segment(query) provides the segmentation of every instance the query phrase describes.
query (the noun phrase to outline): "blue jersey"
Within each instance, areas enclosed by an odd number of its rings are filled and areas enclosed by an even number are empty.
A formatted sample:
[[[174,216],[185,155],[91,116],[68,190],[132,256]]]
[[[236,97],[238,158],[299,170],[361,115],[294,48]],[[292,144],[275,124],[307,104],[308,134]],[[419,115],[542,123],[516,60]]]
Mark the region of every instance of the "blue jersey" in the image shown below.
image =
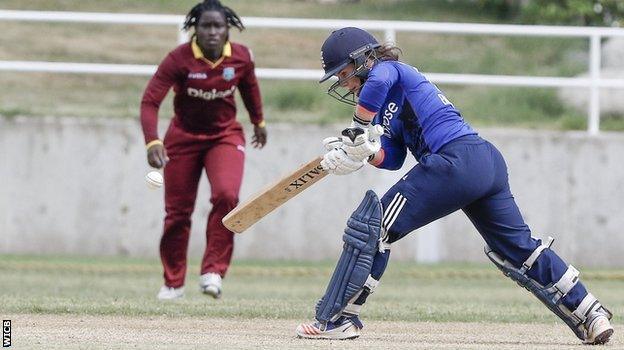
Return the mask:
[[[382,147],[385,153],[384,161],[377,167],[389,169],[399,169],[405,160],[407,148],[419,162],[424,155],[437,152],[441,147],[453,140],[465,135],[478,134],[464,120],[460,113],[435,85],[426,79],[416,68],[397,61],[382,61],[373,66],[366,81],[361,90],[358,103],[368,110],[377,113],[372,123],[382,125],[384,129],[384,134],[381,139]]]

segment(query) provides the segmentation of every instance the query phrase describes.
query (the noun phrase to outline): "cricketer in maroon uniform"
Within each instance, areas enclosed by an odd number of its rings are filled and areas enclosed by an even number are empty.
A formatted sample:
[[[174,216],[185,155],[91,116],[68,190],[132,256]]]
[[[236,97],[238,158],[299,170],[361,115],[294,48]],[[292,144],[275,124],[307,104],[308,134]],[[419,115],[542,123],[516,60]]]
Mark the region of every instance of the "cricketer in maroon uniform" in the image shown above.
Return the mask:
[[[210,185],[212,209],[209,215],[206,233],[207,243],[201,266],[200,287],[203,292],[217,298],[221,296],[221,278],[225,276],[231,260],[233,249],[233,233],[225,228],[220,220],[237,205],[243,170],[245,151],[245,140],[241,124],[236,119],[235,91],[237,87],[254,126],[253,146],[263,148],[267,138],[259,88],[255,74],[252,54],[247,47],[229,41],[229,26],[236,26],[240,31],[244,28],[237,14],[216,0],[206,0],[192,8],[186,18],[185,29],[194,28],[195,32],[190,42],[179,46],[167,55],[146,87],[141,105],[141,121],[147,149],[148,164],[156,168],[164,168],[166,214],[160,248],[160,254],[164,269],[164,284],[158,295],[159,300],[173,299],[183,296],[191,221],[201,172],[205,170]],[[159,106],[171,87],[174,91],[174,115],[162,143],[158,136],[157,126]]]

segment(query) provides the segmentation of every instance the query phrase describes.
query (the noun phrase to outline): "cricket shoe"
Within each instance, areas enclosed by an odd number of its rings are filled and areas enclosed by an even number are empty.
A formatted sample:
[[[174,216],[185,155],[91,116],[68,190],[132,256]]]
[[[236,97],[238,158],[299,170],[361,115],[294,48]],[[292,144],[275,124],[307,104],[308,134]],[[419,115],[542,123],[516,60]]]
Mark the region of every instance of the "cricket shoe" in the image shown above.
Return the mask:
[[[309,324],[301,324],[296,328],[296,333],[299,338],[314,339],[324,339],[339,340],[354,339],[360,336],[360,331],[364,326],[357,316],[349,318],[341,317],[334,322],[328,322],[325,324],[317,321]]]
[[[222,278],[219,274],[213,273],[207,273],[200,276],[200,289],[203,294],[209,295],[218,300],[221,296],[222,290]]]
[[[610,322],[608,317],[603,313],[599,311],[594,311],[588,318],[585,326],[587,330],[587,337],[584,342],[585,344],[589,344],[593,345],[598,344],[604,344],[608,342],[610,338],[614,331],[613,327]]]
[[[184,295],[184,288],[182,287],[176,288],[164,286],[162,286],[157,296],[158,300],[172,300],[182,298]]]

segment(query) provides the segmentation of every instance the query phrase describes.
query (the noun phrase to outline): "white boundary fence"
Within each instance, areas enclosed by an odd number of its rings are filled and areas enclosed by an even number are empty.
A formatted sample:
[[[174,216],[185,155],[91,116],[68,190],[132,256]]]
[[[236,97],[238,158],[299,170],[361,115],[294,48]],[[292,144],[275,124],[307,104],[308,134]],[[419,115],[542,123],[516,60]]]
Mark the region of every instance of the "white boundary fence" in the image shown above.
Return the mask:
[[[588,88],[589,95],[588,122],[588,133],[594,135],[599,132],[600,112],[600,88],[624,88],[624,79],[610,79],[601,77],[601,39],[609,37],[624,37],[624,29],[597,27],[543,26],[479,24],[393,21],[359,20],[337,20],[253,17],[243,17],[246,27],[293,29],[335,29],[347,26],[354,26],[369,30],[383,31],[387,41],[395,41],[397,31],[408,32],[513,36],[568,37],[589,38],[589,78],[546,77],[495,75],[425,73],[433,82],[443,84],[542,87],[571,87]],[[187,33],[180,31],[185,16],[171,15],[108,13],[0,10],[0,20],[9,21],[65,22],[82,23],[138,24],[147,25],[172,25],[179,29],[178,42],[188,41]],[[157,66],[143,65],[24,61],[0,61],[0,70],[11,71],[75,73],[137,75],[152,75]],[[322,74],[321,70],[256,68],[258,78],[272,79],[317,80]]]

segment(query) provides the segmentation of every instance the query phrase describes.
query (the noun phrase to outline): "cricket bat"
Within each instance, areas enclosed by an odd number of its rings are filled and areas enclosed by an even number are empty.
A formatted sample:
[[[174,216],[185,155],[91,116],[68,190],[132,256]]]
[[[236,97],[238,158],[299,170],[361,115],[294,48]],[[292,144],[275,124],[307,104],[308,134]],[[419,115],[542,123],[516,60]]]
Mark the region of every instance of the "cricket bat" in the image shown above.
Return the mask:
[[[240,204],[224,217],[222,221],[225,227],[234,232],[241,233],[257,222],[272,211],[326,176],[328,172],[324,170],[320,164],[322,157],[316,157],[316,158],[268,186],[254,195],[246,201]]]

